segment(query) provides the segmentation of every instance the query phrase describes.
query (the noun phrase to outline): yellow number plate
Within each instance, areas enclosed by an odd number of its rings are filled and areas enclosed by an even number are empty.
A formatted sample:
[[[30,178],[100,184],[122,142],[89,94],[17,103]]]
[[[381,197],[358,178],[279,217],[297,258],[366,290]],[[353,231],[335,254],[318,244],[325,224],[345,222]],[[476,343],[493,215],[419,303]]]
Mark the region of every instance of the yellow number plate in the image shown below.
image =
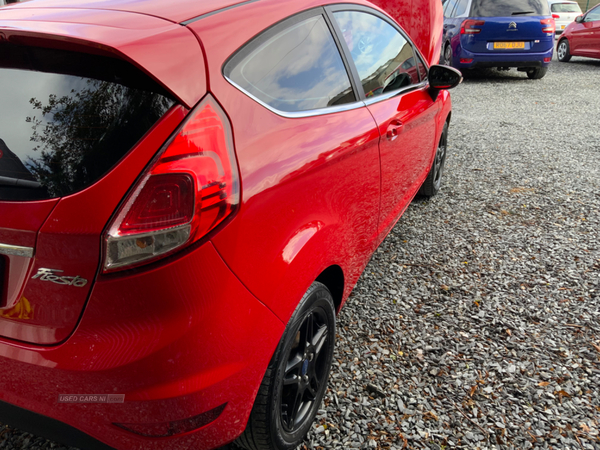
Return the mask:
[[[525,42],[495,42],[493,48],[496,49],[524,49],[525,47]]]

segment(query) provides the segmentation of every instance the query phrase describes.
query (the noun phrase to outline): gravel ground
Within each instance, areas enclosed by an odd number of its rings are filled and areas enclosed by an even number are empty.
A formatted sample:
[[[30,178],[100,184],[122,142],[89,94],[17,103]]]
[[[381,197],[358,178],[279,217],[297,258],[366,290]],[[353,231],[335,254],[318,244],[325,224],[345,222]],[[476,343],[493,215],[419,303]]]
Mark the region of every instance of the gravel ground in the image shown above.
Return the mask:
[[[440,195],[430,200],[416,199],[378,250],[339,317],[335,361],[325,402],[303,448],[313,449],[396,449],[407,448],[530,449],[600,449],[600,161],[600,104],[598,94],[600,61],[575,58],[568,64],[553,62],[547,77],[538,81],[528,80],[523,73],[488,71],[473,75],[452,92],[454,105],[445,182]],[[0,449],[64,449],[59,445],[6,427],[0,433]]]
[[[429,201],[416,199],[376,253],[339,318],[335,362],[319,426],[309,436],[306,448],[377,448],[600,449],[600,141],[598,85],[600,62],[576,57],[571,64],[555,62],[544,80],[529,81],[523,73],[488,71],[468,77],[452,94],[454,103],[445,185],[438,196]]]

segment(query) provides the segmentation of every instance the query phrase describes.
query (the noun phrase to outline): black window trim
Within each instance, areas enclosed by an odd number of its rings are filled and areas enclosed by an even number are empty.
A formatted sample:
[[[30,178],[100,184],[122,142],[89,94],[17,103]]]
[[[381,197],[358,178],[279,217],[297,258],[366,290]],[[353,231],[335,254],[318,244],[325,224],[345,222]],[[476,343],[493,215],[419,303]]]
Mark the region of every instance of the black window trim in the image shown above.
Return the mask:
[[[331,20],[327,16],[323,7],[317,7],[306,10],[285,18],[260,32],[247,41],[225,61],[222,67],[222,75],[231,85],[253,100],[272,112],[280,116],[288,118],[300,118],[317,116],[347,111],[364,107],[364,104],[359,97],[357,92],[356,81],[350,72],[352,65],[350,65],[340,46],[340,42],[338,37],[332,28]],[[342,60],[355,97],[355,101],[347,104],[332,106],[309,110],[293,112],[279,110],[261,100],[243,88],[225,75],[225,68],[233,61],[242,59],[262,45],[265,42],[281,32],[303,21],[317,16],[321,16],[328,27]]]
[[[411,46],[414,54],[418,55],[424,63],[428,73],[429,69],[427,61],[416,46],[404,31],[393,21],[390,18],[376,10],[365,6],[353,4],[335,4],[325,6],[325,10],[331,21],[334,25],[336,34],[341,35],[341,31],[333,17],[333,13],[343,11],[354,11],[367,13],[375,16],[383,20],[391,26],[402,35]],[[359,87],[358,93],[364,105],[367,106],[410,92],[421,89],[425,89],[429,86],[428,79],[421,80],[421,74],[418,72],[420,82],[391,92],[374,97],[366,98],[358,72],[351,57],[351,53],[344,40],[340,40],[345,56],[345,58],[352,62],[352,76],[355,77],[355,82]]]

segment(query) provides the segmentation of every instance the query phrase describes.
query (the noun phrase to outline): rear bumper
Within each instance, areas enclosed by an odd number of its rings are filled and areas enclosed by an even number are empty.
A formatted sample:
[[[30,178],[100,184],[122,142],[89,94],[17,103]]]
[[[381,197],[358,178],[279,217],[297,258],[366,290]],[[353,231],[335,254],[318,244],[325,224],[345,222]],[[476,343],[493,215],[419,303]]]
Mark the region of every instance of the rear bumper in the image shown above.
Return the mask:
[[[212,449],[232,441],[243,431],[262,377],[285,327],[270,310],[253,297],[232,273],[210,242],[183,255],[145,270],[103,278],[97,281],[79,326],[70,339],[59,347],[43,348],[0,342],[0,400],[8,404],[0,410],[0,422],[23,427],[23,421],[15,420],[14,406],[34,414],[21,413],[27,428],[44,436],[44,424],[63,423],[117,449],[164,450],[176,448]],[[123,403],[59,403],[59,395],[91,395],[124,394]],[[125,424],[139,433],[129,431],[114,424]],[[154,437],[166,430],[174,436]],[[209,416],[209,423],[198,419]]]
[[[460,69],[479,68],[504,67],[546,67],[550,65],[550,60],[553,54],[553,45],[547,51],[541,52],[519,52],[479,53],[473,53],[460,47],[458,54],[454,58],[454,65]],[[461,62],[461,60],[472,60],[469,63]]]

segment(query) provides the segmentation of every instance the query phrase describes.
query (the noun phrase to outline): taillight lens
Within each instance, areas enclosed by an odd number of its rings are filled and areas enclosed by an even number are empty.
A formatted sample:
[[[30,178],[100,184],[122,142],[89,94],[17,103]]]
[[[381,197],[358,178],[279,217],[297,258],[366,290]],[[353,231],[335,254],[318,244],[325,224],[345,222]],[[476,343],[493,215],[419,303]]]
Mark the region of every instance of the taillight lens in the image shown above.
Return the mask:
[[[482,27],[485,23],[485,21],[469,19],[467,19],[461,24],[461,28],[460,33],[463,34],[476,34],[481,32],[481,29],[476,27]]]
[[[233,147],[233,141],[230,123],[223,110],[211,96],[207,95],[183,123],[177,133],[163,146],[130,194],[108,228],[105,239],[104,271],[108,272],[144,264],[171,253],[202,238],[232,213],[239,203],[239,175]]]
[[[543,26],[543,27],[542,31],[546,33],[551,33],[555,32],[555,22],[554,18],[549,18],[547,19],[543,19],[540,21]]]
[[[556,14],[552,14],[552,18],[556,19],[560,19],[560,15]]]

